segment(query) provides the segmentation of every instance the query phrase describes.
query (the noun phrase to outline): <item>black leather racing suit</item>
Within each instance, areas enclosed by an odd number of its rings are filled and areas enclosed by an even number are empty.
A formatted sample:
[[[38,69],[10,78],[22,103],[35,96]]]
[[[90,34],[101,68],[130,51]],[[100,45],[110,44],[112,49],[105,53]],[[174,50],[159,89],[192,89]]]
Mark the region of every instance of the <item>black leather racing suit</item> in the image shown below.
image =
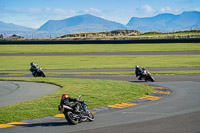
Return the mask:
[[[137,78],[139,75],[139,78],[137,79],[141,80],[144,75],[144,72],[145,68],[136,67],[135,72]]]
[[[60,106],[64,105],[69,106],[77,111],[79,111],[80,104],[79,100],[76,100],[78,99],[67,97],[69,98],[61,99]]]
[[[32,72],[32,75],[35,75],[37,71],[37,69],[38,69],[36,64],[35,64],[31,65],[31,66],[29,70]]]

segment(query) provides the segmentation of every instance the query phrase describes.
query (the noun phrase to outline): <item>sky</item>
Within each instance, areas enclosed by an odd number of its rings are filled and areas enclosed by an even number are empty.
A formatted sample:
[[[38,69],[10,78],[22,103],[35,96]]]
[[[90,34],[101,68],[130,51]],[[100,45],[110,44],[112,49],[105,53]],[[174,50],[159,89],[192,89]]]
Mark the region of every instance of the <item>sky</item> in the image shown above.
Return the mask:
[[[159,14],[164,13],[180,14],[185,11],[200,11],[200,0],[0,0],[0,21],[7,23],[12,23],[23,26],[30,27],[35,29],[41,26],[49,20],[60,20],[75,16],[86,14],[89,14],[126,25],[131,18],[132,17],[150,17],[155,16]]]

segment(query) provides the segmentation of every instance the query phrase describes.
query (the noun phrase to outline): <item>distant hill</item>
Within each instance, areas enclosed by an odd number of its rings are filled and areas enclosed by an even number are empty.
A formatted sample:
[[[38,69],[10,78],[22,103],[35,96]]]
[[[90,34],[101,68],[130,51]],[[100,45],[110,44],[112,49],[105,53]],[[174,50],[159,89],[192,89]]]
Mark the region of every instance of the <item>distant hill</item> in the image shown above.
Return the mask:
[[[200,28],[200,12],[194,11],[189,11],[187,12],[183,12],[183,13],[179,15],[169,14],[168,13],[162,14],[156,15],[158,16],[150,17],[140,18],[136,17],[132,17],[126,26],[127,26],[128,29],[132,29],[141,31],[142,32],[152,31],[169,32],[181,30],[184,30],[194,28]]]
[[[183,27],[187,28],[192,27],[196,28],[194,27],[199,27],[200,25],[200,12],[195,11],[192,11],[188,12],[183,12],[182,14],[178,15],[172,20],[170,21],[169,25],[172,26],[172,25],[181,27],[185,28]]]
[[[170,32],[183,30],[187,30],[193,28],[200,28],[200,12],[194,11],[188,11],[178,15],[170,14],[168,13],[160,14],[156,16],[152,17],[143,17],[145,18],[132,17],[126,26],[122,24],[115,22],[106,20],[89,14],[77,16],[61,20],[50,20],[40,27],[37,31],[42,31],[52,33],[56,33],[60,35],[65,34],[73,33],[88,32],[94,32],[111,31],[119,29],[122,29],[137,30],[141,32],[155,31],[166,32]]]
[[[17,25],[10,23],[5,23],[1,21],[0,22],[0,31],[3,32],[23,32],[30,31],[34,31],[34,29],[22,26]]]
[[[68,38],[74,39],[72,38],[77,38],[81,39],[79,38],[95,39],[97,38],[106,39],[110,37],[120,37],[131,36],[140,35],[141,33],[139,31],[135,30],[115,30],[113,31],[96,32],[86,32],[76,33],[66,34],[68,35],[63,35],[57,38],[63,38],[70,39]]]
[[[106,20],[99,17],[93,16],[94,15],[85,14],[87,15],[82,15],[69,18],[61,20],[50,20],[39,28],[38,31],[44,31],[61,33],[65,34],[69,33],[84,32],[92,32],[109,31],[119,29],[127,29],[125,28],[127,27],[122,24],[115,22]]]

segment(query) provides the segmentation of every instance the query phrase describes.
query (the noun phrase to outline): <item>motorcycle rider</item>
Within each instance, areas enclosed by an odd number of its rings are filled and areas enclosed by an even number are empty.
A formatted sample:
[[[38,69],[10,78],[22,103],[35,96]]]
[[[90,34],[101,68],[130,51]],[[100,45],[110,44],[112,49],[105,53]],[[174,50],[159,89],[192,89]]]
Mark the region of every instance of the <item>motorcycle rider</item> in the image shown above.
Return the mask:
[[[32,75],[35,75],[36,71],[37,73],[38,65],[33,63],[32,61],[30,64],[30,69],[29,69],[32,73]]]
[[[137,79],[141,80],[142,78],[146,73],[146,69],[144,68],[142,68],[136,65],[135,68],[135,72],[137,78],[139,75],[139,78]]]
[[[79,103],[84,102],[75,98],[70,98],[68,95],[64,94],[63,93],[60,104],[58,107],[59,111],[61,110],[63,105],[65,105],[70,107],[76,110],[75,111],[75,112],[80,113],[80,110],[79,109],[81,104]]]

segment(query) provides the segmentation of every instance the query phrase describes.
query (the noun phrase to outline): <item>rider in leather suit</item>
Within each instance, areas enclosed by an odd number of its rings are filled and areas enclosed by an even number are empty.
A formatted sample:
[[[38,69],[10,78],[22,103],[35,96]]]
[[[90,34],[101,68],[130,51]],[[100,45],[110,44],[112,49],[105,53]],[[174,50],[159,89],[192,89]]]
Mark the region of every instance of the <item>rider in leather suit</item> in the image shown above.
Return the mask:
[[[59,107],[58,105],[59,111],[62,107],[62,105],[66,105],[74,109],[75,109],[76,112],[80,112],[79,109],[81,104],[79,103],[82,102],[82,101],[75,98],[70,98],[68,95],[64,94],[63,93],[61,101]]]
[[[135,66],[135,73],[137,78],[139,75],[139,78],[137,79],[141,80],[143,76],[144,74],[145,76],[145,71],[144,73],[145,68],[142,68],[138,66]]]

